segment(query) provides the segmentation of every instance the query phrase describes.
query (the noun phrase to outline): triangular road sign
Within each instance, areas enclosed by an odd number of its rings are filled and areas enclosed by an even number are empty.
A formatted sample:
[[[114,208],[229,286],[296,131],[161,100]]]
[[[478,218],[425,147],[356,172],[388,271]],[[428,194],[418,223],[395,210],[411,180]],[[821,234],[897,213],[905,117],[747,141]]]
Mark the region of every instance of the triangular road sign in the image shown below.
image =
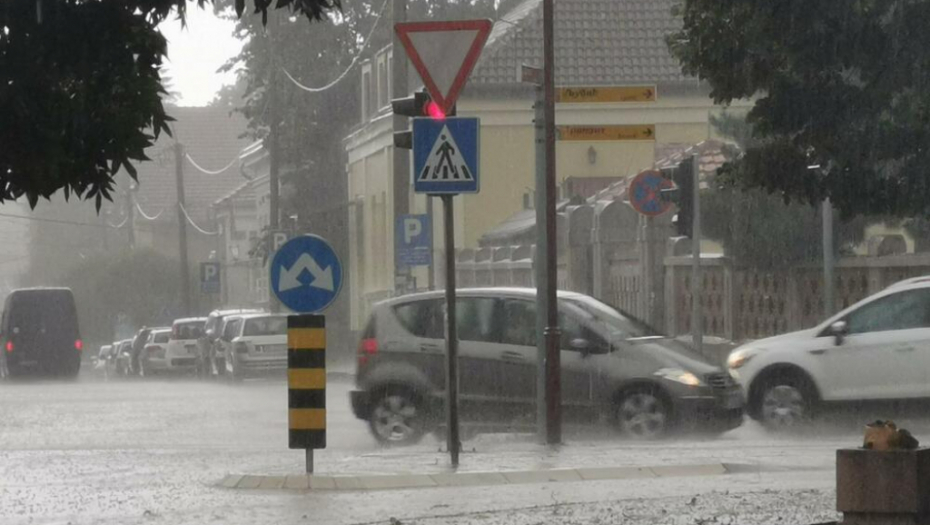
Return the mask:
[[[474,181],[474,177],[469,168],[453,135],[449,130],[448,126],[444,126],[431,149],[425,166],[417,176],[417,181],[456,181],[461,182]]]
[[[397,35],[433,100],[446,115],[450,112],[477,61],[489,35],[492,25],[491,20],[465,20],[461,21],[399,23],[394,25]]]

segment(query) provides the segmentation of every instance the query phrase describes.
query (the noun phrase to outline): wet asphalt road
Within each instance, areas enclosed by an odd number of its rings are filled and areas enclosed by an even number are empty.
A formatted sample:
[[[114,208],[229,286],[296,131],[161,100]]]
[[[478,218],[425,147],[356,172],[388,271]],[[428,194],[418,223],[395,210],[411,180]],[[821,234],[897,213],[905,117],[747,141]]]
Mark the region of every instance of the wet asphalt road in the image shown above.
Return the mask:
[[[461,470],[480,471],[572,467],[695,464],[726,462],[759,467],[758,471],[740,475],[655,481],[601,482],[352,493],[297,493],[219,489],[214,484],[229,473],[300,474],[303,468],[303,452],[287,450],[286,385],[283,377],[235,384],[188,379],[106,380],[88,375],[75,382],[37,382],[0,384],[0,524],[160,523],[173,524],[371,523],[388,521],[389,517],[418,518],[457,516],[457,523],[467,523],[476,512],[506,512],[543,505],[612,501],[617,498],[640,502],[650,499],[758,490],[832,490],[834,450],[857,442],[857,431],[841,431],[817,437],[776,439],[751,424],[716,439],[681,438],[654,443],[624,443],[597,432],[570,435],[565,446],[555,451],[537,445],[528,436],[486,435],[466,443]],[[369,435],[366,425],[353,417],[348,406],[349,378],[330,378],[328,393],[328,449],[317,454],[317,471],[336,474],[361,473],[441,472],[448,470],[448,460],[433,437],[408,449],[380,449]],[[815,501],[830,500],[829,493],[817,492]]]

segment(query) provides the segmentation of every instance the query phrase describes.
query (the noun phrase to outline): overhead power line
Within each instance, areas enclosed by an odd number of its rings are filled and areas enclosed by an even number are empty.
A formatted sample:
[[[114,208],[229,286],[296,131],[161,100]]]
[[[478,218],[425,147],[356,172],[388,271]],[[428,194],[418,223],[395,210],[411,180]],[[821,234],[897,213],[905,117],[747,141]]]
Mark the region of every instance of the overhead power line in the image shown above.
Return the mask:
[[[153,216],[146,214],[138,202],[134,202],[136,209],[145,220],[153,221],[157,219],[161,216],[165,209],[160,210]]]
[[[332,88],[345,78],[354,68],[369,45],[372,39],[373,34],[378,26],[388,2],[388,0],[384,0],[382,5],[378,12],[377,17],[366,38],[362,46],[354,57],[349,65],[336,79],[325,85],[320,87],[309,87],[304,85],[298,81],[285,69],[282,66],[281,69],[291,82],[295,84],[298,88],[310,93],[320,93]]]
[[[216,175],[220,174],[224,172],[233,166],[238,162],[239,158],[237,157],[233,158],[227,165],[222,168],[218,170],[209,170],[199,165],[189,154],[185,153],[185,158],[198,170],[206,174],[211,175]]]
[[[0,217],[35,221],[42,222],[62,224],[75,226],[94,227],[98,228],[108,226],[116,228],[115,226],[102,224],[73,221],[40,217],[34,217],[11,214],[0,213]]]
[[[190,216],[185,207],[179,203],[179,206],[188,223],[197,231],[204,235],[217,235],[221,232],[217,231],[219,230],[211,232],[204,229],[197,225]]]

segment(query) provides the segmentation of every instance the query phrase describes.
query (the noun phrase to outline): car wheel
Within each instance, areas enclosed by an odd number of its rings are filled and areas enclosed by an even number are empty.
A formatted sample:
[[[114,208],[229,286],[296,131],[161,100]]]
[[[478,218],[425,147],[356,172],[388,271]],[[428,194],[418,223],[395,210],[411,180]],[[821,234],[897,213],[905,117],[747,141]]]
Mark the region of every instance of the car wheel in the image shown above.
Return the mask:
[[[12,374],[7,362],[7,359],[5,355],[0,355],[0,380],[8,380],[12,378]]]
[[[615,418],[615,424],[622,435],[626,437],[645,440],[656,439],[665,435],[671,426],[671,415],[669,406],[662,395],[655,388],[637,388],[624,392],[616,403]]]
[[[417,444],[427,431],[427,417],[424,406],[420,397],[407,388],[401,387],[390,387],[381,391],[373,397],[369,420],[369,426],[375,438],[382,444],[397,446]]]
[[[754,411],[763,425],[774,431],[787,431],[802,427],[810,421],[813,407],[813,401],[812,388],[807,380],[793,375],[775,376],[765,380],[759,389],[755,401]]]

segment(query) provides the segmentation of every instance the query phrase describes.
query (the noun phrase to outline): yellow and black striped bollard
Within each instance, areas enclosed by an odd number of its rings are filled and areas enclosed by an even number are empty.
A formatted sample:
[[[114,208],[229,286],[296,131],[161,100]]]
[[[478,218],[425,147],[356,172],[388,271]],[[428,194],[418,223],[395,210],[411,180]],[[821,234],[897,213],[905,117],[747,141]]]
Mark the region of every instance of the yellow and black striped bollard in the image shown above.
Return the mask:
[[[326,448],[326,384],[325,351],[326,346],[325,317],[321,315],[300,314],[288,316],[288,396],[289,448],[294,449],[305,449],[307,453],[307,473],[313,472],[313,450]]]

